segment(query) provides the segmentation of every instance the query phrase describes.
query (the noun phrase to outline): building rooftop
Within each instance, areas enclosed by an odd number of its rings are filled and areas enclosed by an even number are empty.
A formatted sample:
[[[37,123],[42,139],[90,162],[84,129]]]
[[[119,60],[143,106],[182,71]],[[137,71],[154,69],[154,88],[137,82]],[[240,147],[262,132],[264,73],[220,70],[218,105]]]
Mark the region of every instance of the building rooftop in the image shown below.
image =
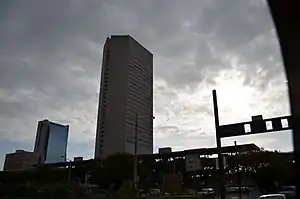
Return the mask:
[[[155,159],[171,157],[183,157],[187,155],[197,154],[202,155],[212,155],[217,154],[217,148],[215,147],[213,148],[203,148],[191,149],[180,151],[175,151],[170,153],[164,154],[154,153],[156,154],[149,154],[139,155],[140,158],[144,158],[151,157],[151,156]],[[248,144],[232,146],[228,146],[222,147],[222,152],[225,153],[243,152],[252,151],[259,151],[260,149],[258,146],[253,143],[252,144]],[[66,166],[70,164],[69,162],[59,162],[61,163],[56,163],[50,164],[48,165],[59,166]],[[81,164],[85,164],[89,162],[94,160],[95,159],[91,159],[89,160],[84,160],[80,162],[73,162],[72,164],[76,165]]]

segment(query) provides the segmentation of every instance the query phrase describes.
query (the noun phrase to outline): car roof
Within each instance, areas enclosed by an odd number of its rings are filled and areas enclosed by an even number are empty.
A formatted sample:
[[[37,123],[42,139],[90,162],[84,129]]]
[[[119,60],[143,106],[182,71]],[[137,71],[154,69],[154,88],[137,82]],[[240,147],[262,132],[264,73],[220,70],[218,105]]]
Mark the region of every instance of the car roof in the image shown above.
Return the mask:
[[[263,197],[276,196],[286,196],[283,194],[265,194],[267,195],[262,195],[259,197]]]

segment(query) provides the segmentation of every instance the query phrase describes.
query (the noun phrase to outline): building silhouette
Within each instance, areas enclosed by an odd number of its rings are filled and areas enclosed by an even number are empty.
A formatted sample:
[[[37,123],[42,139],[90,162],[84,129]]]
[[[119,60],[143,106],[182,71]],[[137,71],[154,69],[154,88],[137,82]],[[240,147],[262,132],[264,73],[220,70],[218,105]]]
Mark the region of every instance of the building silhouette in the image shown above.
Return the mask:
[[[51,122],[48,120],[38,121],[37,133],[36,136],[34,151],[35,153],[39,154],[41,161],[41,163],[53,163],[66,161],[66,152],[67,148],[68,136],[69,126],[67,125],[63,125]]]
[[[116,153],[135,153],[135,130],[137,130],[137,154],[148,154],[153,153],[153,62],[153,55],[145,48],[129,35],[114,35],[106,40],[103,50],[102,67],[99,101],[96,136],[95,158],[103,158]]]
[[[35,168],[35,166],[39,164],[39,156],[37,153],[21,150],[17,150],[13,153],[6,154],[3,170],[6,171],[25,170]]]

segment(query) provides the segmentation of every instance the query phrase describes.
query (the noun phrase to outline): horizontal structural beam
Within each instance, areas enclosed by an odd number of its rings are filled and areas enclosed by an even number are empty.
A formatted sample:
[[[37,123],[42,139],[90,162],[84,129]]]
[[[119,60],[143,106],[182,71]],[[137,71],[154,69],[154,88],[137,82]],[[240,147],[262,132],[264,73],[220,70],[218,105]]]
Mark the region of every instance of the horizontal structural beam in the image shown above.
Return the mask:
[[[291,116],[283,116],[281,117],[271,118],[260,120],[251,121],[239,123],[224,125],[219,126],[219,130],[218,131],[220,138],[230,137],[244,135],[263,133],[279,131],[292,129],[292,123]]]

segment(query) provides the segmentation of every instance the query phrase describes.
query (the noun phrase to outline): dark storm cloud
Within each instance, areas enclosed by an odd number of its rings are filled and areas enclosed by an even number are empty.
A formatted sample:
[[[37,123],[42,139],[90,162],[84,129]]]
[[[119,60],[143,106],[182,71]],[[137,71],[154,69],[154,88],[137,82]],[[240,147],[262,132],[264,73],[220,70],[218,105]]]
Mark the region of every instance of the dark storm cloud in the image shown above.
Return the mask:
[[[99,2],[89,1],[83,4],[79,1],[53,1],[49,2],[39,1],[33,1],[29,3],[19,3],[14,6],[10,6],[14,12],[7,13],[6,17],[12,15],[11,21],[4,26],[8,30],[5,35],[10,39],[5,39],[7,46],[15,52],[16,48],[20,53],[29,53],[33,51],[34,56],[48,59],[52,54],[57,60],[57,55],[61,50],[61,46],[65,49],[71,49],[72,53],[77,48],[71,45],[75,43],[81,46],[79,42],[85,42],[84,38],[99,45],[99,51],[106,36],[112,33],[132,32],[134,36],[154,52],[155,56],[167,59],[164,67],[156,68],[156,77],[163,77],[174,86],[180,86],[194,82],[199,84],[205,77],[203,69],[208,67],[212,70],[219,70],[230,66],[220,60],[226,52],[239,51],[259,34],[263,34],[272,27],[266,7],[256,3],[241,1],[222,2],[216,1],[204,1],[200,3],[196,1],[191,1],[187,4],[179,1],[170,1],[157,2],[145,1],[138,4],[133,1],[105,1]],[[186,58],[190,54],[193,63],[178,60]],[[65,53],[71,53],[65,50],[61,59],[67,59]],[[98,68],[93,68],[88,71],[98,70]]]
[[[169,27],[170,31],[159,47],[158,54],[165,56],[164,67],[156,69],[157,75],[164,74],[164,78],[173,86],[182,87],[187,84],[192,84],[196,85],[203,81],[214,83],[212,79],[215,72],[234,67],[229,63],[223,60],[225,56],[230,56],[238,58],[240,64],[239,69],[245,72],[245,84],[252,83],[246,79],[250,79],[257,74],[253,74],[253,67],[258,66],[262,68],[266,71],[267,75],[262,77],[267,81],[276,76],[280,72],[280,56],[277,39],[272,32],[274,29],[270,15],[266,5],[259,1],[238,1],[234,0],[226,2],[212,1],[201,1],[198,6],[191,4],[187,4],[183,6],[183,10],[179,12],[181,8],[176,1],[168,8],[168,13],[172,13],[176,26],[176,32],[172,27],[173,23],[165,23],[165,27],[151,32],[156,32],[160,35],[164,35],[162,31]],[[151,17],[158,20],[159,14]],[[189,16],[175,13],[189,13]],[[162,22],[169,17],[163,17]],[[268,60],[271,55],[273,60]],[[247,68],[243,67],[245,64]]]
[[[241,47],[259,35],[263,34],[274,26],[270,22],[271,19],[266,6],[260,1],[244,1],[230,0],[228,1],[205,1],[205,3],[202,7],[203,12],[200,13],[197,19],[197,24],[195,28],[199,31],[201,29],[202,33],[211,34],[212,32],[213,39],[216,39],[216,43],[228,49]]]
[[[211,35],[209,37],[209,38],[214,48],[224,54],[227,53],[238,58],[239,61],[238,68],[245,73],[245,84],[261,88],[262,90],[266,90],[266,83],[279,75],[282,77],[283,72],[281,57],[277,40],[270,14],[265,4],[260,1],[247,1],[249,2],[232,0],[230,1],[223,2],[209,1],[205,7],[205,11],[200,13],[198,20],[198,25],[194,28]],[[227,66],[223,63],[220,67],[226,68]],[[261,73],[257,72],[260,67]]]
[[[80,2],[72,1],[55,1],[51,2],[45,1],[32,1],[24,2],[10,1],[5,3],[4,12],[1,12],[1,23],[2,27],[0,32],[1,36],[0,59],[1,72],[0,85],[1,89],[0,92],[4,95],[1,99],[1,115],[2,121],[14,119],[19,122],[22,119],[26,120],[31,128],[29,134],[33,134],[37,120],[47,118],[62,121],[80,121],[84,124],[90,122],[91,118],[86,118],[84,113],[92,107],[96,108],[98,84],[100,75],[101,55],[101,45],[107,35],[103,35],[95,44],[96,36],[95,31],[90,31],[91,27],[101,24],[101,19],[98,24],[96,20],[92,20],[98,10],[102,8],[102,4],[91,3],[88,7],[84,7]],[[74,110],[80,112],[78,119],[68,119]],[[17,138],[23,132],[11,133],[12,139]],[[93,11],[94,14],[83,16],[89,11]],[[82,129],[75,129],[76,132],[84,131],[85,127]],[[67,111],[62,114],[54,114],[59,111]],[[92,105],[86,104],[87,108],[81,105],[89,102]],[[13,100],[2,101],[11,97]],[[6,127],[4,131],[10,131]],[[19,139],[25,138],[22,135]],[[89,132],[91,135],[95,132]]]
[[[198,83],[202,81],[205,76],[203,69],[209,68],[216,71],[230,66],[220,60],[226,52],[236,53],[248,47],[248,43],[259,35],[264,34],[273,27],[266,7],[254,1],[239,1],[233,0],[229,2],[209,1],[183,3],[179,1],[170,1],[157,2],[145,1],[138,4],[133,1],[103,1],[99,2],[91,1],[83,3],[79,1],[34,1],[19,3],[13,2],[6,6],[10,12],[4,12],[4,17],[9,18],[4,25],[5,50],[6,54],[13,51],[14,53],[27,54],[37,57],[44,61],[48,61],[52,55],[56,61],[63,50],[61,60],[70,60],[66,54],[74,55],[86,40],[96,43],[100,50],[105,37],[112,33],[132,32],[133,35],[150,49],[154,51],[155,57],[165,57],[165,67],[156,68],[156,77],[163,77],[174,86],[181,86],[193,82]],[[177,60],[185,58],[190,54],[193,63]],[[100,69],[95,67],[86,71],[94,71]],[[245,52],[244,57],[251,56]],[[56,63],[51,63],[52,68]],[[77,52],[82,56],[83,52]],[[259,56],[262,54],[252,55]],[[92,56],[87,55],[90,59]]]

